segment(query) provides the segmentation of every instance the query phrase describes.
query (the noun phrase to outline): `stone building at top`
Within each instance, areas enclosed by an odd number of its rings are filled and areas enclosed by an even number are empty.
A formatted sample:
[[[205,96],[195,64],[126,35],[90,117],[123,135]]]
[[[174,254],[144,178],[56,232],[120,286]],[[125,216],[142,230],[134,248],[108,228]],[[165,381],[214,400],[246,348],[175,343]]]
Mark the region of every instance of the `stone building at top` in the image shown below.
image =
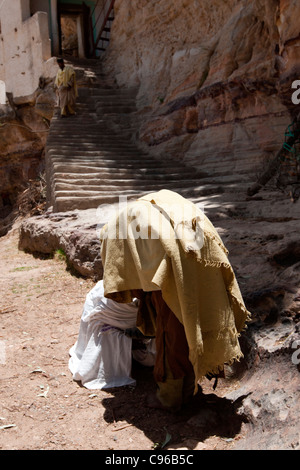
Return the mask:
[[[55,57],[61,55],[70,55],[81,58],[94,56],[102,53],[97,48],[101,31],[114,2],[105,0],[12,0],[0,0],[0,104],[5,104],[6,92],[12,93],[15,98],[31,95],[37,89],[40,76],[52,76],[55,64]]]

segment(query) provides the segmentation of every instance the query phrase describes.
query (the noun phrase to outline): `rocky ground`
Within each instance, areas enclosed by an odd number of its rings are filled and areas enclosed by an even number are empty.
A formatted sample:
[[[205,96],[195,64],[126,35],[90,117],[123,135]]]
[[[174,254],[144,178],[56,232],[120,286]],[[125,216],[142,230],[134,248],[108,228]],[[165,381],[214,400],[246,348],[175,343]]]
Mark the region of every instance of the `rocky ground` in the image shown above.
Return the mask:
[[[137,379],[137,388],[126,387],[108,392],[87,390],[72,380],[68,367],[68,350],[75,342],[85,295],[93,285],[93,281],[76,276],[68,271],[64,259],[58,254],[53,258],[38,258],[18,250],[18,226],[1,239],[1,330],[2,360],[1,364],[0,449],[81,449],[150,450],[158,447],[170,438],[169,446],[189,448],[231,448],[233,441],[242,439],[241,430],[243,418],[237,415],[233,405],[219,393],[212,395],[212,386],[209,382],[207,395],[199,395],[192,406],[179,415],[171,415],[158,410],[154,411],[145,407],[146,395],[154,389],[151,370],[133,365],[133,374]],[[211,419],[210,432],[206,426]],[[204,416],[196,416],[199,411],[203,412]],[[226,422],[225,416],[232,418]]]
[[[23,220],[17,220],[12,230],[0,239],[1,273],[0,381],[1,391],[0,420],[0,449],[113,449],[117,450],[192,449],[202,450],[221,449],[299,449],[299,363],[300,359],[299,316],[300,297],[299,286],[300,251],[298,234],[299,220],[299,202],[293,204],[285,194],[266,189],[250,200],[240,193],[233,205],[233,194],[211,197],[205,200],[206,211],[218,229],[229,251],[247,306],[253,313],[252,321],[240,339],[246,359],[227,371],[227,378],[219,381],[217,388],[213,391],[213,383],[206,380],[201,384],[202,389],[188,407],[176,415],[146,408],[146,396],[154,390],[152,371],[133,364],[133,376],[138,380],[135,388],[125,387],[107,392],[87,390],[72,380],[68,367],[68,350],[76,340],[82,308],[85,296],[97,278],[101,277],[100,261],[92,263],[97,256],[95,213],[48,214]],[[28,248],[30,238],[35,253],[27,253],[19,248],[19,242]],[[47,243],[50,251],[60,250],[53,256],[45,254]],[[75,240],[77,249],[72,248]]]

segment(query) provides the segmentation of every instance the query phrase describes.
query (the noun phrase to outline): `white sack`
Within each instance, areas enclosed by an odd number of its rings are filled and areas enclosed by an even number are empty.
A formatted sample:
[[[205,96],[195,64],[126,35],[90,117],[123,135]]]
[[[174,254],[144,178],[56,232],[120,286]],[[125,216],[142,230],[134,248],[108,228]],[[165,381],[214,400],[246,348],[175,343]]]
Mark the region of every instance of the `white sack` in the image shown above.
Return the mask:
[[[87,389],[102,389],[130,385],[135,385],[136,381],[131,378],[132,352],[132,339],[126,336],[122,330],[135,327],[138,307],[136,302],[128,304],[118,303],[104,297],[103,281],[99,281],[87,295],[82,314],[77,342],[70,350],[69,368],[75,381],[80,381]],[[153,365],[155,352],[151,343],[150,359],[144,354],[140,358],[140,362],[146,365]]]

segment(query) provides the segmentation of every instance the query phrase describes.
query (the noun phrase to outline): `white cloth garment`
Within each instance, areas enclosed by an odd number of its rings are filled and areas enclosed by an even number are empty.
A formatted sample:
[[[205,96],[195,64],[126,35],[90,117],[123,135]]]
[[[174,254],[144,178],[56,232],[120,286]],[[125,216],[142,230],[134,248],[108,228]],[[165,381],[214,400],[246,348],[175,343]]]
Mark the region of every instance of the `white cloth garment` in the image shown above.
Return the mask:
[[[119,303],[104,297],[103,281],[99,281],[87,295],[82,314],[77,342],[70,350],[69,368],[75,381],[80,381],[87,389],[103,389],[129,385],[135,385],[136,381],[131,377],[132,355],[132,339],[126,336],[122,330],[135,327],[138,307],[137,303],[133,302],[129,304]],[[150,344],[150,355],[144,355],[140,362],[146,361],[144,365],[154,365],[154,359],[153,344]]]

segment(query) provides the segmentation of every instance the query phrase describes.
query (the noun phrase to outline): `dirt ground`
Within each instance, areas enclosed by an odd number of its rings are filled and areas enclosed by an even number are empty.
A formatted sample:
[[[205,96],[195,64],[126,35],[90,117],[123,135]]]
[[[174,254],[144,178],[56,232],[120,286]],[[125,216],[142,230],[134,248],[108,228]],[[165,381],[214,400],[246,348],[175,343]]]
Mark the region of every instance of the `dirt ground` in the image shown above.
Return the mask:
[[[68,271],[65,262],[59,256],[49,259],[42,259],[18,250],[18,223],[8,234],[0,239],[0,303],[0,450],[131,450],[176,449],[232,449],[237,440],[243,439],[244,425],[242,417],[237,414],[231,402],[224,397],[225,392],[239,385],[222,381],[214,392],[210,381],[202,385],[202,390],[186,409],[177,414],[146,408],[146,396],[155,390],[151,369],[133,364],[133,375],[137,380],[137,387],[124,387],[108,391],[87,390],[74,381],[68,368],[69,350],[76,340],[85,296],[94,284],[92,280],[78,277]]]

